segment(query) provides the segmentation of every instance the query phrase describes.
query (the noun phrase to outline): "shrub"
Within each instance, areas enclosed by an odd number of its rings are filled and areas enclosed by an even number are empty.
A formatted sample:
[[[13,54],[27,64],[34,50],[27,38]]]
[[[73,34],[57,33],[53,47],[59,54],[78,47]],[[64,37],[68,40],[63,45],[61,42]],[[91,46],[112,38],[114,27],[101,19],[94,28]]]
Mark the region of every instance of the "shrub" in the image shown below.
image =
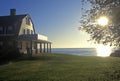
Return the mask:
[[[112,54],[111,52],[110,56],[119,57],[120,57],[120,49],[115,50]]]
[[[20,53],[18,48],[10,47],[5,47],[1,49],[0,52],[0,59],[3,60],[9,60],[16,59],[21,56],[21,53]]]

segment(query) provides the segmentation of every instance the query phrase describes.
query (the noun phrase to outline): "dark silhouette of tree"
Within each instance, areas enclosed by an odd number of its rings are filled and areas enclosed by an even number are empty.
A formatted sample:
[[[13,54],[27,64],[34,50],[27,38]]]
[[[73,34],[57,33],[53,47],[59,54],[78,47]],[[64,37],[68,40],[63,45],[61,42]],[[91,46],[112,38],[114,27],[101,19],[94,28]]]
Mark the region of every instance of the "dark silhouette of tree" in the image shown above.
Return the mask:
[[[97,43],[107,44],[111,46],[120,46],[120,0],[82,0],[82,17],[80,21],[81,25],[79,28],[79,29],[84,31],[88,33],[89,35],[90,33],[91,39],[89,40],[93,40]],[[101,17],[103,16],[108,18],[108,20],[109,20],[107,25],[101,26],[101,25],[97,23],[97,20]],[[87,6],[86,4],[92,5],[89,7],[91,8],[87,8],[87,9],[83,7]]]

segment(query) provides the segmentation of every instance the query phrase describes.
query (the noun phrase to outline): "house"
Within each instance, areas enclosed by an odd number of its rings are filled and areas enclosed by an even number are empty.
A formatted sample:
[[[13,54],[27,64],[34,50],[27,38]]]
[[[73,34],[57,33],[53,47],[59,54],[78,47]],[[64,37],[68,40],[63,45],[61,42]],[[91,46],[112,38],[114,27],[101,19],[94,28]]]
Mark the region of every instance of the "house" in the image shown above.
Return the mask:
[[[45,35],[36,34],[34,24],[29,14],[16,15],[16,9],[10,9],[10,15],[6,16],[0,16],[0,47],[7,47],[9,46],[13,47],[18,48],[21,53],[29,54],[47,52],[51,52],[51,42],[48,41],[48,37],[44,36]]]

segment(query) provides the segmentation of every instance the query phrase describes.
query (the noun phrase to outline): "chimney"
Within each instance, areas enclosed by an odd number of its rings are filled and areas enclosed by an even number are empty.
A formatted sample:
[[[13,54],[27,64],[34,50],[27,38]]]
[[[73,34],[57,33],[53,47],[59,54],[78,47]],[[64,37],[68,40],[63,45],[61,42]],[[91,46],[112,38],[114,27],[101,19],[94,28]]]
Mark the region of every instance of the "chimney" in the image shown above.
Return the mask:
[[[12,16],[16,15],[16,9],[10,9],[10,15]]]

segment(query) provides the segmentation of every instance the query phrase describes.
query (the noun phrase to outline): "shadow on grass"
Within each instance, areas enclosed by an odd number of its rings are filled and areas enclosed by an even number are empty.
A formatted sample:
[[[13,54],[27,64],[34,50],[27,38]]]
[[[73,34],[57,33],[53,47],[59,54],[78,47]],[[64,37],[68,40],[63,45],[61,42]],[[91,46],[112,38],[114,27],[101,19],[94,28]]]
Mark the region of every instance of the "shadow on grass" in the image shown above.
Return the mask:
[[[51,60],[56,57],[54,56],[51,54],[52,55],[48,54],[50,55],[46,54],[35,54],[31,56],[25,55],[24,55],[18,59],[14,60],[14,62],[23,61],[27,60],[28,61],[38,60],[45,61]]]
[[[0,58],[0,65],[10,64],[8,63],[13,62],[26,61],[31,61],[35,60],[46,61],[51,60],[56,57],[51,54],[35,54],[31,56],[29,56],[25,54],[20,57],[21,58],[10,60],[6,60],[2,59],[2,61]]]
[[[9,64],[9,61],[7,60],[0,60],[0,65]]]

